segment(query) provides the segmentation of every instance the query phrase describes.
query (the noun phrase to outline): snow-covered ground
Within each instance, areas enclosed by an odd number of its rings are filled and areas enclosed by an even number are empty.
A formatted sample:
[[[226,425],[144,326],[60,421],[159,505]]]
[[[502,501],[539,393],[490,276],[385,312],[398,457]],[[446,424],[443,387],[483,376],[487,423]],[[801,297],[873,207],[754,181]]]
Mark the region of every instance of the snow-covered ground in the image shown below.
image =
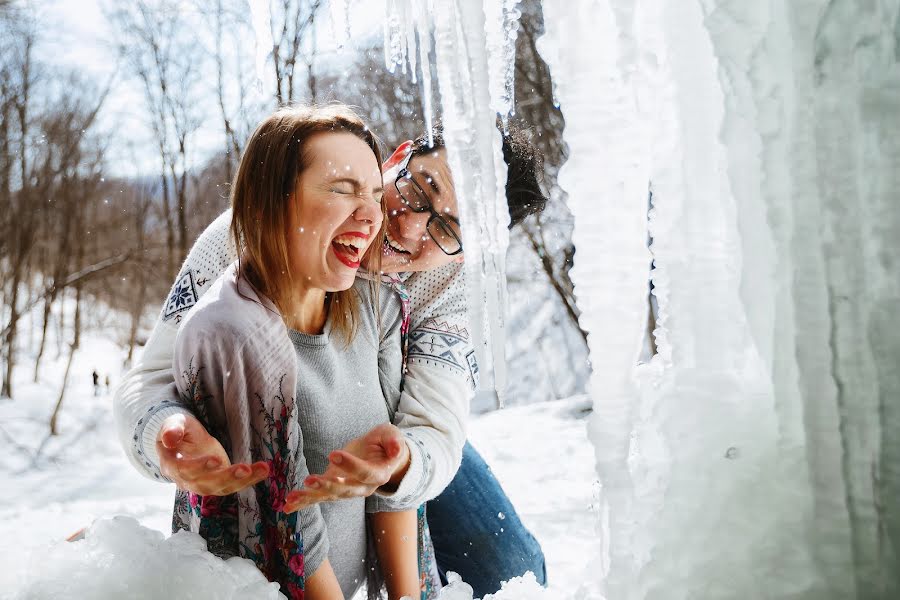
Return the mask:
[[[16,375],[15,401],[0,400],[0,517],[0,598],[14,597],[24,581],[37,578],[45,571],[47,555],[60,556],[60,551],[50,550],[68,535],[102,517],[127,514],[149,528],[169,534],[173,487],[146,480],[131,467],[116,440],[111,413],[111,394],[94,395],[90,372],[96,368],[102,379],[109,373],[114,387],[121,375],[124,352],[107,327],[83,333],[81,350],[77,353],[59,423],[59,436],[50,437],[48,423],[59,391],[67,353],[56,359],[55,345],[45,362],[39,384],[30,382],[34,364],[26,355]],[[588,560],[596,554],[595,516],[592,511],[593,451],[587,439],[584,419],[590,403],[583,397],[504,410],[471,419],[469,436],[502,482],[524,520],[542,544],[547,558],[549,584],[554,597],[572,597],[583,580]]]

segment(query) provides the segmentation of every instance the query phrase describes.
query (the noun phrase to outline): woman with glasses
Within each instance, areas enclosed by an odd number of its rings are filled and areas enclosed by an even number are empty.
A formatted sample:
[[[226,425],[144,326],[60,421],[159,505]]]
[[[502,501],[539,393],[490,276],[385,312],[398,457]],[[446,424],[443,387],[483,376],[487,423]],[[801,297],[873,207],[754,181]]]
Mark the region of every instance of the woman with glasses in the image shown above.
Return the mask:
[[[383,166],[384,202],[388,220],[381,269],[393,283],[409,316],[406,326],[406,366],[399,406],[392,427],[378,427],[329,456],[329,469],[306,478],[303,489],[290,493],[287,500],[292,509],[338,498],[369,496],[371,505],[391,510],[415,506],[428,499],[427,514],[440,572],[457,571],[474,589],[477,597],[498,591],[502,582],[531,570],[544,583],[545,569],[541,548],[522,524],[505,494],[478,453],[466,442],[464,425],[478,373],[468,332],[467,307],[457,199],[439,127],[430,146],[426,136],[401,144]],[[246,464],[207,466],[205,459],[213,442],[198,421],[187,415],[175,420],[165,411],[147,412],[170,396],[172,344],[182,318],[235,256],[228,235],[230,211],[219,217],[198,239],[183,266],[140,362],[124,379],[115,397],[116,424],[124,447],[137,468],[149,477],[176,479],[181,487],[214,485],[227,494],[265,479],[266,473]],[[503,138],[503,150],[508,169],[506,190],[512,226],[543,208],[546,201],[540,189],[541,158],[522,132],[514,127]],[[381,452],[399,441],[402,452]]]

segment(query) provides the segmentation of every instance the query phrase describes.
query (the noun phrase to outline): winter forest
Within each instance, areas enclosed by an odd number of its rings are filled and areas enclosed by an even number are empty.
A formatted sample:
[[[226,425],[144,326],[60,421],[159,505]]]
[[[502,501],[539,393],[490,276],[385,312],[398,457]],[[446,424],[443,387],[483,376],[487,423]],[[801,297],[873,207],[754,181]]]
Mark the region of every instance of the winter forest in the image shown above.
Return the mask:
[[[900,0],[134,0],[0,0],[0,475],[0,598],[376,598],[400,599],[398,572],[382,549],[382,513],[370,499],[407,489],[421,446],[423,490],[449,459],[447,479],[413,504],[421,600],[530,599],[640,600],[735,599],[883,600],[900,597],[900,336],[895,325],[900,296],[900,202]],[[275,503],[279,532],[290,522],[301,567],[284,541],[224,555],[214,549],[209,524],[221,515],[218,498],[235,498],[236,527],[245,527],[246,498],[277,494],[274,455],[257,485],[198,492],[168,471],[161,426],[169,401],[149,398],[156,380],[178,386],[175,331],[203,306],[196,290],[220,290],[219,272],[198,272],[188,256],[201,245],[238,193],[259,124],[280,107],[338,103],[354,110],[381,145],[385,255],[410,254],[393,223],[420,217],[422,245],[433,244],[442,266],[402,276],[380,293],[400,296],[398,404],[391,408],[379,353],[376,393],[408,458],[403,483],[292,512],[290,494]],[[509,189],[524,186],[510,161],[512,133],[534,167],[534,190],[520,220]],[[338,590],[322,593],[311,522],[323,521]],[[452,177],[453,209],[445,208],[431,177],[417,184],[415,161],[438,160]],[[348,568],[340,560],[353,554],[338,507],[358,501],[363,562]],[[296,418],[304,476],[315,476],[313,442],[302,414]],[[354,409],[327,408],[357,431],[324,448],[327,454],[367,431]],[[185,488],[185,508],[200,526],[173,534],[173,507]],[[338,234],[326,259],[347,265],[355,250]],[[124,404],[142,396],[148,404],[123,433]],[[440,329],[440,309],[464,314],[464,328]],[[418,280],[438,299],[461,285],[456,305],[421,299]],[[438,407],[410,417],[409,403],[420,391]],[[454,270],[454,283],[435,291],[439,269]],[[281,555],[292,584],[267,569]],[[436,450],[443,436],[455,441],[452,461]],[[167,345],[163,361],[144,379],[156,349]],[[435,365],[462,378],[463,389],[436,374]],[[301,330],[285,313],[289,341]],[[350,393],[370,391],[360,374]],[[417,322],[420,301],[432,319]],[[192,409],[215,438],[212,422]],[[240,356],[236,343],[218,352]]]

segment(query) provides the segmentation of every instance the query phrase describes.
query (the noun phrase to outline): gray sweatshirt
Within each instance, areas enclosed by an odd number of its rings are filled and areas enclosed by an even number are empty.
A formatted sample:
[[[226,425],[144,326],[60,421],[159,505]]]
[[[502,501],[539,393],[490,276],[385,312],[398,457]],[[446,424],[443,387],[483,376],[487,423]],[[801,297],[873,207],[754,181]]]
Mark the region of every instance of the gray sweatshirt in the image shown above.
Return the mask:
[[[359,279],[354,287],[366,300],[361,320],[352,344],[345,347],[342,341],[333,338],[328,321],[322,335],[311,335],[295,331],[288,331],[298,357],[298,380],[296,398],[303,439],[303,451],[308,472],[323,473],[328,465],[328,455],[381,423],[390,423],[398,403],[401,360],[399,333],[400,313],[395,294],[383,288],[381,296],[382,336],[373,314],[368,283]],[[321,563],[326,551],[345,597],[350,599],[366,578],[365,566],[366,546],[365,497],[321,504],[321,513],[315,507],[301,511],[307,570],[311,575]]]

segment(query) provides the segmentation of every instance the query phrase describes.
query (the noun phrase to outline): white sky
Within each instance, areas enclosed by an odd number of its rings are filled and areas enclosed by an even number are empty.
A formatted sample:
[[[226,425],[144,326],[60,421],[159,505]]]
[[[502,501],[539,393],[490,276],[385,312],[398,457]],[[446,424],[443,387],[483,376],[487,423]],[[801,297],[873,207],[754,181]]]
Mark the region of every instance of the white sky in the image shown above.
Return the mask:
[[[34,3],[43,26],[43,35],[39,49],[41,58],[52,65],[73,66],[94,80],[98,89],[103,89],[114,76],[113,87],[104,108],[100,129],[116,132],[115,141],[108,151],[108,172],[113,175],[155,174],[158,169],[158,158],[153,148],[149,130],[142,117],[143,97],[137,83],[116,75],[116,54],[111,43],[115,36],[102,12],[103,1],[129,1],[127,0],[42,0]],[[316,32],[318,51],[325,61],[339,61],[346,55],[342,46],[347,28],[343,15],[350,15],[351,40],[367,40],[381,31],[385,0],[349,0],[349,6],[339,0],[339,5],[325,7],[322,21]],[[194,163],[203,162],[211,153],[220,149],[223,144],[216,100],[210,95],[210,121],[196,133]],[[246,52],[255,53],[255,43],[251,36],[244,47]],[[270,69],[263,76],[271,78]],[[347,47],[352,49],[353,41]]]

